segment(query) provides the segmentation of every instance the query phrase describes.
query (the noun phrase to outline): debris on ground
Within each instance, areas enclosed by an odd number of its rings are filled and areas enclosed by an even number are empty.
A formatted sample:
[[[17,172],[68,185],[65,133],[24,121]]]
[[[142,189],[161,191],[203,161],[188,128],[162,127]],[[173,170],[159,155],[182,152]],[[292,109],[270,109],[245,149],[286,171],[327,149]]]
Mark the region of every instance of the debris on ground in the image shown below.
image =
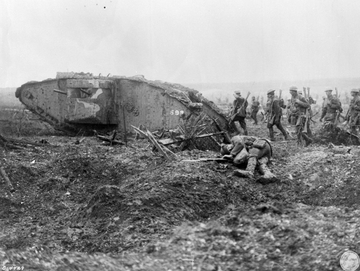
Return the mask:
[[[2,165],[15,191],[11,192],[7,182],[0,180],[0,263],[6,268],[18,266],[28,270],[100,270],[131,270],[339,270],[339,260],[342,253],[348,249],[360,254],[360,196],[359,170],[360,156],[359,145],[345,146],[325,144],[315,144],[305,148],[299,148],[294,140],[273,142],[273,157],[268,167],[279,178],[278,182],[263,185],[251,180],[234,176],[235,164],[219,161],[218,151],[189,148],[176,152],[177,160],[168,160],[164,157],[153,153],[153,146],[147,139],[130,141],[128,145],[98,145],[98,137],[89,136],[79,144],[74,144],[74,138],[63,136],[46,136],[17,139],[21,142],[46,140],[48,144],[36,143],[25,149],[2,149],[1,156]],[[266,123],[258,126],[249,125],[249,133],[265,137]],[[152,136],[158,143],[161,139],[159,134],[152,132]],[[200,133],[205,134],[219,131],[213,130]],[[206,143],[216,145],[211,138]]]

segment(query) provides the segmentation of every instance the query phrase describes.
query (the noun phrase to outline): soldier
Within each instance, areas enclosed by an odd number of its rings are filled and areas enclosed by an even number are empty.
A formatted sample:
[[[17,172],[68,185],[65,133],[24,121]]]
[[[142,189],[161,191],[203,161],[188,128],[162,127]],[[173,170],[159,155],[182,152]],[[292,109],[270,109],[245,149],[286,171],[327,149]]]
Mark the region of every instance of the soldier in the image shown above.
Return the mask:
[[[259,110],[260,103],[255,98],[255,96],[252,97],[251,113],[251,117],[254,121],[254,124],[257,125],[258,123],[257,118],[257,114]]]
[[[302,90],[298,90],[298,95],[306,100],[307,104],[308,102],[310,106],[307,108],[305,113],[308,120],[306,123],[306,127],[307,135],[310,137],[312,137],[312,133],[310,125],[311,119],[313,114],[312,113],[311,105],[313,100],[309,95],[308,97],[305,95],[304,97]],[[303,90],[305,94],[306,94],[306,89],[307,88],[303,87]]]
[[[285,140],[287,140],[288,136],[281,123],[282,110],[280,106],[280,100],[274,96],[275,90],[270,90],[267,92],[268,102],[267,100],[266,110],[268,118],[267,127],[269,130],[270,139],[271,141],[275,141],[273,126],[276,125],[277,128],[281,131],[284,136]]]
[[[245,170],[235,170],[234,175],[253,179],[256,166],[259,165],[259,170],[263,175],[256,180],[264,184],[272,182],[277,180],[276,176],[273,174],[267,166],[267,164],[272,156],[272,148],[270,142],[265,139],[261,139],[253,136],[244,136],[236,135],[231,140],[232,144],[223,144],[221,147],[221,153],[225,159],[229,159],[233,161],[235,165],[239,165],[243,164],[247,162],[247,166]]]
[[[350,132],[356,135],[357,135],[357,128],[360,124],[360,101],[359,90],[357,89],[352,89],[351,92],[351,96],[353,97],[350,102],[350,106],[349,110],[347,114],[347,120],[349,124],[350,128]]]
[[[342,111],[341,103],[337,97],[332,95],[332,89],[328,88],[330,89],[325,90],[327,97],[324,102],[323,106],[322,113],[320,120],[321,123],[324,118],[325,122],[324,125],[328,124],[335,125],[338,120],[339,115]]]
[[[301,142],[301,139],[305,140],[305,146],[308,146],[312,141],[313,140],[309,138],[307,134],[303,132],[304,127],[306,122],[306,116],[305,116],[307,108],[311,107],[310,106],[304,98],[298,95],[297,91],[297,87],[293,86],[290,89],[291,98],[290,103],[288,106],[290,113],[290,123],[291,125],[295,125],[298,142]]]
[[[230,121],[230,126],[236,131],[238,130],[235,124],[235,120],[239,122],[241,127],[244,131],[244,134],[247,135],[248,133],[245,120],[246,116],[246,109],[248,105],[248,103],[241,95],[240,91],[235,91],[235,99],[233,103],[232,119]]]

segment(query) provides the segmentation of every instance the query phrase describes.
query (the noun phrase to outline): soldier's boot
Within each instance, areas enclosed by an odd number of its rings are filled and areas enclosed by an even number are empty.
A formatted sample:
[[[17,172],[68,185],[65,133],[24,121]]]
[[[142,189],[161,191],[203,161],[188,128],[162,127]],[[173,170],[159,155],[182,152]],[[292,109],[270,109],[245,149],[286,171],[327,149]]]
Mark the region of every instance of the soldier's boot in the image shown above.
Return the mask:
[[[302,137],[304,138],[305,142],[305,147],[309,146],[313,141],[310,137],[308,137],[306,133],[302,133]]]
[[[257,158],[255,157],[251,157],[248,159],[248,163],[247,166],[245,170],[236,170],[234,171],[234,175],[241,177],[253,179],[254,177],[254,173],[257,163]]]
[[[272,127],[270,128],[269,129],[269,133],[270,139],[271,141],[275,141],[274,132]]]
[[[259,170],[262,175],[256,180],[262,184],[266,184],[274,182],[278,180],[278,179],[270,170],[267,165],[269,158],[267,157],[263,157],[258,160],[259,164]]]
[[[313,138],[313,135],[311,130],[310,129],[309,127],[307,130],[308,137]]]

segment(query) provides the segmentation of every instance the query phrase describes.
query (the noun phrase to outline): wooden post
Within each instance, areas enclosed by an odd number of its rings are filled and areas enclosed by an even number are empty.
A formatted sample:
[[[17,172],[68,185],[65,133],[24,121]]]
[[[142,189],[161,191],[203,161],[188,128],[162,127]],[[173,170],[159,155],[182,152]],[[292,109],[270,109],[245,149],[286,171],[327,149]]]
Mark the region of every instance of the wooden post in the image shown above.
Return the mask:
[[[126,123],[125,112],[125,108],[124,104],[122,104],[122,108],[123,120],[123,140],[125,143],[126,148],[127,146],[127,136]]]
[[[15,190],[10,180],[5,171],[3,167],[0,167],[0,172],[3,178],[10,189],[11,194],[12,193],[16,191]]]

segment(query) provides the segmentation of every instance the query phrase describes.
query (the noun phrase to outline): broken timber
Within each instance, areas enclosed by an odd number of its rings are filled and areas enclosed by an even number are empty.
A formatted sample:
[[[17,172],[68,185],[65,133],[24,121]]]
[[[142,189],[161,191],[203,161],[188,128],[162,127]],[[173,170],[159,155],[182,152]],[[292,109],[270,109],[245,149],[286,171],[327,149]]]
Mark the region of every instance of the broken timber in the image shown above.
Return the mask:
[[[177,158],[176,154],[171,151],[166,147],[165,146],[161,146],[149,130],[145,130],[147,131],[145,132],[140,129],[136,127],[131,125],[132,128],[137,132],[141,134],[147,138],[166,159],[170,161]]]
[[[99,135],[95,135],[98,136],[96,137],[102,140],[110,143],[110,146],[113,146],[111,145],[116,144],[125,145],[125,143],[121,141],[115,140],[116,135],[117,133],[115,129],[114,131],[110,138],[103,136]]]
[[[211,161],[224,162],[230,162],[230,160],[222,158],[198,158],[200,159],[192,160],[181,160],[181,162],[207,162]]]
[[[206,134],[203,135],[195,136],[191,138],[179,139],[180,140],[166,139],[159,140],[160,143],[164,145],[169,145],[177,143],[181,143],[181,142],[193,139],[203,138],[207,137],[211,137],[215,135],[218,135],[226,133],[224,132],[218,132],[214,133]]]

